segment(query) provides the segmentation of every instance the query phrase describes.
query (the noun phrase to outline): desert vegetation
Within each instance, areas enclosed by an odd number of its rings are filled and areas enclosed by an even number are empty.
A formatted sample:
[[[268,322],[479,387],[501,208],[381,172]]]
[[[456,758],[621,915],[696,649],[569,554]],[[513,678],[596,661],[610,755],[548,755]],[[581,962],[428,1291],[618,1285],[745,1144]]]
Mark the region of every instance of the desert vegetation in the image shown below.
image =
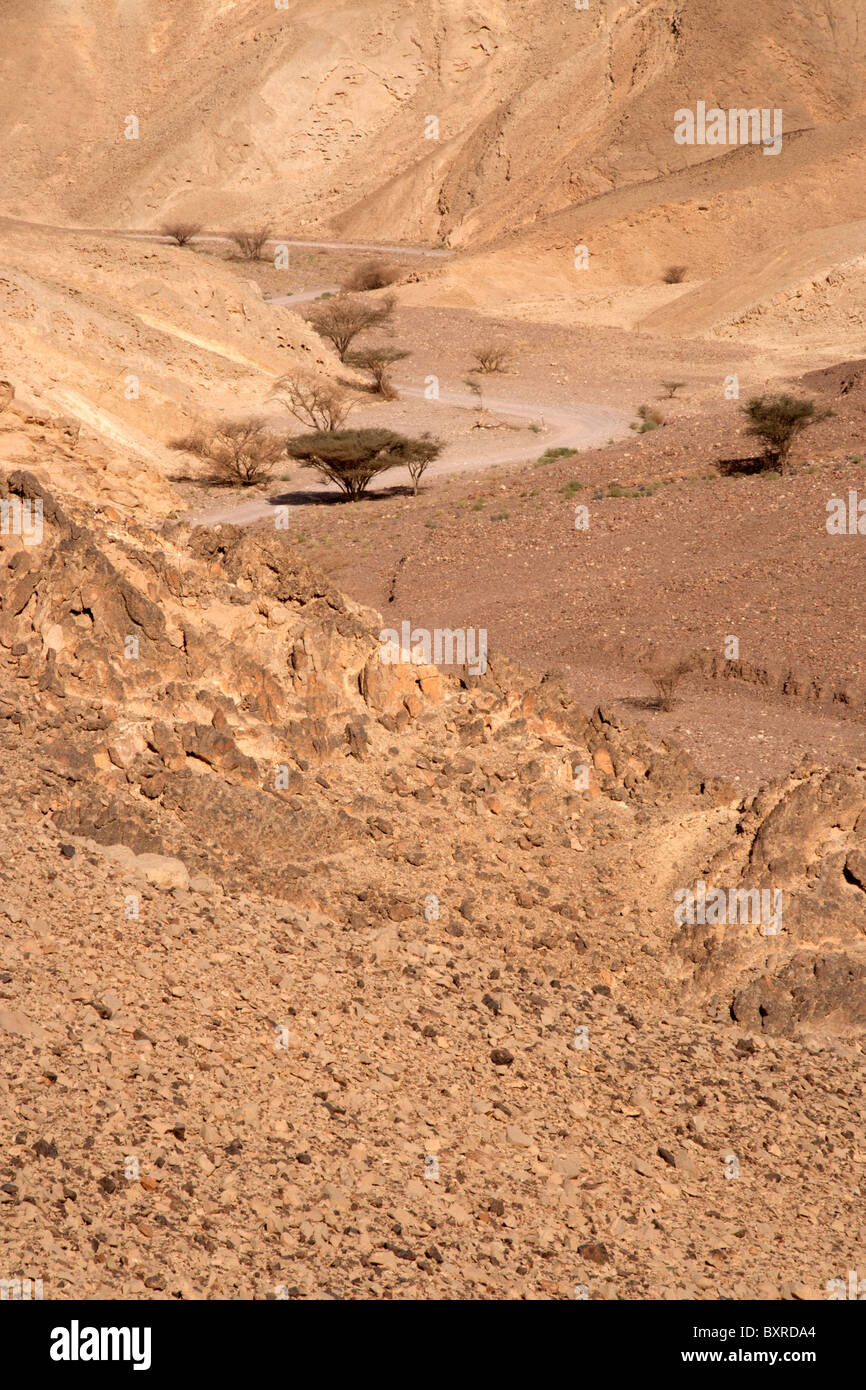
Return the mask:
[[[813,401],[786,393],[751,398],[742,408],[748,422],[746,434],[761,440],[764,446],[762,457],[763,467],[784,472],[788,468],[791,451],[795,442],[806,429],[831,416],[831,410],[817,407]]]
[[[477,376],[470,374],[463,378],[464,383],[476,398],[479,418],[484,413],[483,382],[479,380]]]
[[[694,668],[694,660],[689,657],[682,657],[666,662],[661,662],[651,669],[650,675],[655,689],[657,707],[664,712],[670,712],[675,706],[682,681]]]
[[[316,432],[332,432],[340,429],[355,405],[355,397],[341,386],[328,380],[316,379],[297,374],[289,374],[276,381],[272,396],[279,402],[304,426]]]
[[[409,351],[392,348],[380,348],[361,349],[355,352],[348,353],[345,360],[348,364],[370,373],[372,380],[372,391],[386,400],[393,400],[398,396],[391,379],[390,370],[396,362],[404,359],[410,355]]]
[[[360,429],[352,431],[322,431],[289,439],[285,449],[290,456],[318,473],[323,480],[336,484],[350,501],[357,501],[363,496],[376,476],[396,466],[407,466],[416,493],[421,475],[441,450],[441,443],[428,435],[413,439],[387,429]]]
[[[667,284],[678,284],[683,282],[686,276],[688,267],[683,265],[671,265],[666,268],[662,275],[663,282]]]
[[[197,427],[187,435],[174,441],[174,448],[193,454],[209,466],[212,481],[225,485],[250,486],[267,480],[285,449],[284,441],[273,433],[262,418],[256,417],[250,419],[221,421]]]
[[[507,371],[513,361],[513,351],[508,345],[499,343],[485,343],[473,350],[473,372],[482,374],[499,373]]]
[[[162,235],[167,237],[174,241],[177,246],[185,246],[202,231],[202,225],[199,221],[177,219],[163,223],[160,229]]]
[[[361,263],[348,274],[343,283],[342,290],[349,293],[358,292],[367,292],[387,287],[399,279],[401,272],[380,258],[371,258]]]
[[[638,420],[632,423],[631,428],[641,433],[652,431],[665,423],[666,419],[663,413],[656,408],[643,403],[637,410]]]
[[[342,362],[346,361],[347,354],[353,342],[362,333],[389,325],[392,320],[395,301],[392,295],[377,303],[366,303],[348,295],[340,294],[330,299],[314,301],[307,309],[307,318],[319,335],[331,343]]]
[[[272,228],[266,224],[251,230],[237,230],[230,233],[230,238],[234,244],[239,258],[248,261],[256,261],[261,259],[262,253],[272,234]]]

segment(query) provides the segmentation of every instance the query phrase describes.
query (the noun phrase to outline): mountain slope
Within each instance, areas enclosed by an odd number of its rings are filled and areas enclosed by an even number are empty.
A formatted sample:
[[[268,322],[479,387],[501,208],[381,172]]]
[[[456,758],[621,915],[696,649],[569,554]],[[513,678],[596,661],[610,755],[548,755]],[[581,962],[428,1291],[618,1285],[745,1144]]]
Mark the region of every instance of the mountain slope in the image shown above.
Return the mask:
[[[861,0],[826,0],[800,11],[779,0],[722,8],[708,0],[686,0],[674,9],[659,0],[597,0],[585,11],[545,0],[474,0],[339,2],[298,0],[285,12],[252,0],[127,3],[69,0],[41,16],[27,0],[6,4],[0,87],[0,150],[5,164],[5,212],[87,224],[150,224],[169,207],[192,209],[214,223],[265,216],[296,229],[329,222],[349,237],[476,242],[609,190],[657,177],[719,153],[713,148],[673,143],[673,112],[702,98],[711,105],[782,108],[785,130],[833,126],[864,112],[866,39]],[[138,140],[124,138],[129,114],[139,120]],[[439,121],[438,141],[424,138],[431,115]]]

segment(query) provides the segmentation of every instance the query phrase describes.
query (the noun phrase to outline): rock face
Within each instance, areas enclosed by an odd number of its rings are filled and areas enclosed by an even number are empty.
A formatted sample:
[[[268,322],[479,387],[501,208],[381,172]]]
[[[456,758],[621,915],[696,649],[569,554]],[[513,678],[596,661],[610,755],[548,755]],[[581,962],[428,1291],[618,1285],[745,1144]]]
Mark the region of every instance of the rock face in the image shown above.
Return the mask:
[[[227,528],[211,532],[168,527],[161,539],[143,528],[116,524],[100,533],[66,511],[26,473],[9,480],[10,496],[42,500],[44,535],[41,545],[7,550],[0,636],[17,691],[28,690],[28,699],[6,717],[32,727],[56,774],[52,812],[58,828],[141,853],[171,854],[231,881],[286,888],[285,863],[313,850],[322,855],[380,835],[374,824],[383,785],[418,809],[420,833],[425,807],[456,802],[483,816],[536,812],[561,839],[563,823],[590,807],[603,790],[617,793],[619,807],[682,793],[701,800],[700,776],[675,750],[651,750],[600,714],[587,721],[553,688],[534,689],[525,676],[492,666],[483,679],[450,676],[432,667],[380,662],[379,620],[295,562],[279,538]],[[434,735],[441,745],[410,772],[388,752],[396,737],[419,755]],[[588,766],[587,789],[573,795],[573,766]]]
[[[765,890],[771,905],[778,893],[779,920],[685,927],[681,943],[697,967],[696,979],[715,991],[723,980],[731,1014],[739,1022],[772,1033],[795,1033],[801,1025],[832,1031],[862,1031],[866,1025],[866,765],[848,769],[811,769],[759,794],[742,808],[734,839],[714,857],[705,877],[708,892],[715,887],[748,893]]]
[[[269,533],[150,528],[49,492],[23,471],[3,483],[5,501],[42,502],[42,539],[0,536],[0,769],[4,859],[0,875],[0,1027],[7,1063],[0,1081],[0,1274],[44,1279],[46,1297],[572,1297],[580,1284],[595,1298],[814,1296],[859,1261],[861,1117],[864,770],[808,770],[739,807],[681,754],[599,708],[586,717],[556,684],[491,657],[484,677],[378,661],[379,616],[345,598]],[[784,893],[783,931],[671,927],[672,886],[702,878],[731,887],[779,885]],[[744,1227],[738,1178],[749,1185],[749,1227]]]
[[[0,144],[8,177],[8,202],[26,205],[45,221],[98,225],[152,226],[167,212],[204,216],[215,225],[236,225],[253,208],[280,228],[329,219],[354,240],[486,239],[612,190],[654,180],[720,153],[713,146],[675,144],[672,117],[687,93],[712,91],[715,73],[735,65],[740,92],[771,92],[785,113],[785,131],[830,131],[857,116],[864,40],[848,0],[826,0],[820,12],[792,12],[782,0],[758,0],[748,9],[732,10],[721,27],[711,0],[685,0],[668,15],[643,5],[593,4],[551,12],[545,0],[505,7],[496,0],[442,0],[432,24],[427,8],[384,0],[344,0],[325,13],[308,4],[280,10],[256,0],[187,0],[181,8],[166,0],[132,17],[77,0],[62,29],[26,3],[6,6],[6,101],[0,101]],[[22,131],[13,57],[56,77],[31,94],[33,130]],[[809,65],[809,87],[786,76],[754,33],[784,34],[792,70]],[[138,113],[140,138],[126,141],[121,117],[109,142],[99,101]],[[800,173],[795,162],[786,172],[789,183]]]

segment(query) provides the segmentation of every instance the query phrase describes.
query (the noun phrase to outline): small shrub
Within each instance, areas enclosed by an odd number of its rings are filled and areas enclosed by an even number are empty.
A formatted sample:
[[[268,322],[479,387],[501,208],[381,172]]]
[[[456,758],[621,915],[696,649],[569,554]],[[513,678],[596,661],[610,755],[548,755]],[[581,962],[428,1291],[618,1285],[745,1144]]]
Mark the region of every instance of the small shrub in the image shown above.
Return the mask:
[[[505,372],[513,360],[513,353],[507,345],[501,344],[487,343],[473,350],[474,365],[472,371],[485,374]]]
[[[612,481],[608,488],[608,496],[614,498],[642,498],[652,496],[662,484],[660,482],[649,484],[638,484],[634,486],[624,486]]]
[[[557,448],[549,448],[535,461],[534,466],[542,466],[562,458],[572,457],[576,455],[578,451],[572,448],[567,448],[559,447]]]
[[[658,708],[669,713],[674,708],[677,697],[677,691],[683,678],[692,671],[694,663],[690,658],[684,658],[662,666],[658,666],[651,674],[655,689]]]
[[[190,437],[194,447],[188,451],[196,453],[211,464],[213,479],[218,482],[248,486],[265,480],[284,451],[283,442],[269,431],[264,421],[255,419],[221,422],[215,425],[203,435],[196,433]]]
[[[164,223],[161,228],[162,235],[170,238],[179,246],[186,246],[202,229],[202,224],[198,222],[177,220]]]
[[[667,284],[677,284],[682,283],[685,279],[687,271],[687,267],[682,265],[673,265],[666,268],[662,276],[663,282]]]
[[[271,235],[272,229],[268,226],[262,226],[253,230],[241,230],[230,233],[230,238],[235,244],[239,256],[244,260],[253,261],[259,260],[262,252]]]
[[[401,272],[380,259],[370,259],[363,262],[350,272],[342,286],[343,292],[367,292],[386,287],[398,280]]]
[[[666,394],[666,398],[671,399],[675,397],[677,391],[687,384],[681,381],[662,381],[662,386],[665,390]]]
[[[483,383],[479,381],[476,377],[470,374],[463,378],[464,383],[477,398],[479,411],[483,412]]]
[[[565,483],[561,489],[562,495],[567,499],[573,496],[583,488],[583,484],[581,481],[572,479]]]

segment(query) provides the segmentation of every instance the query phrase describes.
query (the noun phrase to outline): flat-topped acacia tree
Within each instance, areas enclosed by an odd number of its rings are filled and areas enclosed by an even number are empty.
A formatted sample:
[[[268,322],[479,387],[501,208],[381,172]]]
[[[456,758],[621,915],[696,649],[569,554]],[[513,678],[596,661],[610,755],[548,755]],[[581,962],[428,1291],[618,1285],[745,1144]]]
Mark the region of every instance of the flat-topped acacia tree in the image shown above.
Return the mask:
[[[336,483],[350,501],[356,501],[363,495],[375,477],[393,467],[403,465],[408,468],[416,493],[419,477],[441,450],[442,444],[428,435],[413,439],[389,430],[380,428],[345,431],[318,432],[288,439],[286,446],[287,454],[318,472],[322,480]]]

